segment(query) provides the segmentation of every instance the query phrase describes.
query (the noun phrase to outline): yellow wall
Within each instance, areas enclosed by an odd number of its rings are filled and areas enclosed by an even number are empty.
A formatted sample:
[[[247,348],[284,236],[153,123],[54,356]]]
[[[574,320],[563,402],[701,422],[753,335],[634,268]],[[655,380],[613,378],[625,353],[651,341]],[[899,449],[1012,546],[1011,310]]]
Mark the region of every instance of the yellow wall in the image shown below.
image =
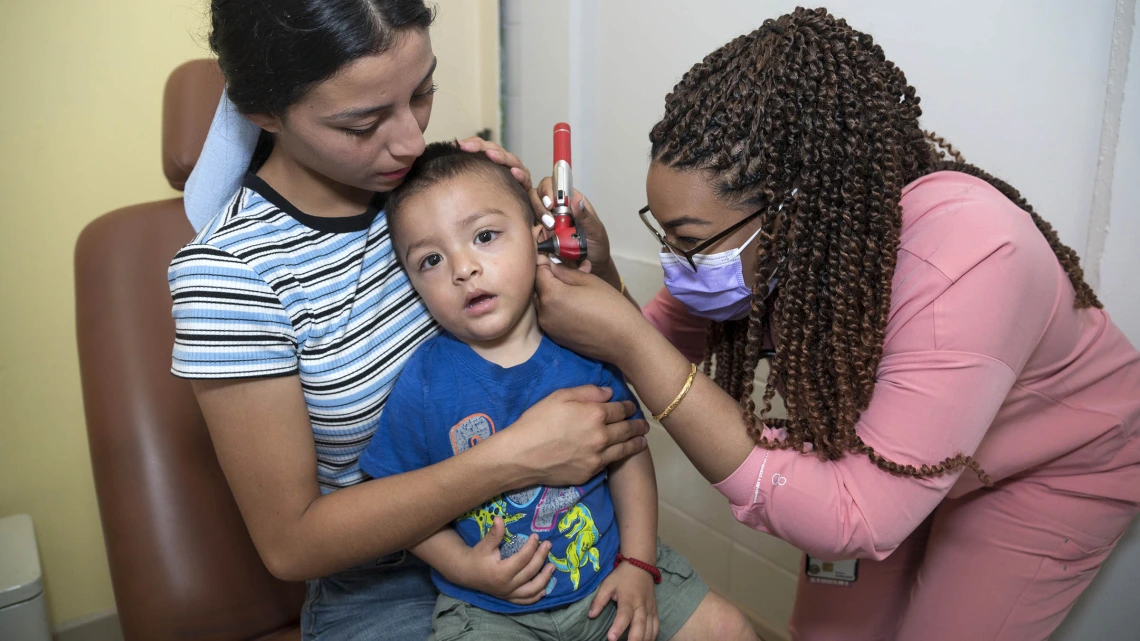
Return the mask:
[[[425,136],[428,141],[470,137],[483,128],[492,128],[495,140],[501,140],[499,120],[499,34],[497,0],[435,0],[436,16],[432,29],[432,46],[438,62],[435,80],[439,88],[434,100],[431,121]]]
[[[160,146],[162,89],[168,73],[182,61],[207,56],[205,0],[8,0],[0,3],[0,502],[0,515],[30,512],[36,525],[52,618],[58,624],[114,607],[87,450],[74,335],[72,252],[79,231],[96,216],[121,206],[175,196],[161,173]],[[442,0],[433,37],[439,61],[440,92],[428,139],[469,135],[488,125],[498,133],[497,68],[497,16],[494,0]]]
[[[176,195],[163,178],[160,160],[161,93],[168,73],[180,63],[206,54],[200,36],[206,23],[196,0],[19,0],[0,3],[0,208],[3,218],[0,234],[0,378],[0,514],[30,512],[36,525],[52,618],[57,624],[114,606],[96,506],[82,410],[74,334],[72,252],[78,232],[96,216],[122,206]]]

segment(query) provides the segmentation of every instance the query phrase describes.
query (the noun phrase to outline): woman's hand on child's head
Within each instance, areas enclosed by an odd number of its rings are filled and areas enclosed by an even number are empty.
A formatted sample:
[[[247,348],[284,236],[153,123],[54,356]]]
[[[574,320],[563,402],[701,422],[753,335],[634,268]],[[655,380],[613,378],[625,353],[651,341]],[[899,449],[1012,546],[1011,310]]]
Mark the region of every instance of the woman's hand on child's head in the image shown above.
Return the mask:
[[[459,147],[465,151],[472,152],[482,151],[492,160],[499,164],[510,168],[511,173],[524,189],[531,190],[532,182],[530,173],[517,156],[507,151],[499,144],[474,136],[457,142]]]
[[[617,612],[613,623],[606,637],[608,641],[617,641],[625,630],[629,629],[627,641],[655,641],[659,632],[659,622],[656,603],[654,577],[647,572],[627,563],[619,564],[603,582],[598,590],[589,610],[588,617],[595,618],[602,612],[609,601],[617,602]]]
[[[537,536],[531,535],[521,549],[508,558],[502,558],[500,546],[506,535],[506,530],[502,517],[495,517],[492,527],[480,542],[471,548],[468,562],[464,563],[457,582],[467,587],[519,605],[527,605],[535,603],[545,595],[547,585],[555,569],[553,564],[545,563],[552,544],[544,541],[540,543]]]

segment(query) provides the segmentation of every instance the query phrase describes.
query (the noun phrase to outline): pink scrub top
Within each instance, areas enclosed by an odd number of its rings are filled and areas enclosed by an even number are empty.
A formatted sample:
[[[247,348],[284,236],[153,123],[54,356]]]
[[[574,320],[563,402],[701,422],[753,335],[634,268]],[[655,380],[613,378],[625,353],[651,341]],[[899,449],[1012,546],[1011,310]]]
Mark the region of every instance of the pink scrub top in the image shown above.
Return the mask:
[[[1052,489],[1090,497],[1136,502],[1140,493],[1140,355],[1102,309],[1074,309],[1074,291],[1066,274],[1031,217],[985,181],[957,172],[937,172],[910,183],[902,192],[903,223],[883,353],[871,402],[855,426],[859,436],[879,453],[899,464],[934,464],[959,453],[973,455],[995,483],[1012,477],[1045,479]],[[929,479],[902,478],[881,470],[864,456],[848,454],[838,461],[822,461],[811,454],[756,448],[733,474],[714,486],[729,499],[737,519],[749,526],[777,536],[814,555],[831,558],[885,558],[946,498],[959,498],[983,487],[972,471],[957,470]],[[663,289],[643,310],[648,320],[695,363],[703,358],[706,322],[690,313]]]

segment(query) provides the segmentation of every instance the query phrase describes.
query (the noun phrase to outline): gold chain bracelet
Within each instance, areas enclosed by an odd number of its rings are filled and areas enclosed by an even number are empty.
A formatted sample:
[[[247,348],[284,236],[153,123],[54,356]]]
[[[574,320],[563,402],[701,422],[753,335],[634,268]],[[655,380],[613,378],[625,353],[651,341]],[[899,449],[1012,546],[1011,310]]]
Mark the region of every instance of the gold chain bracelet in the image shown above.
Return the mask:
[[[681,390],[674,400],[660,413],[653,416],[654,420],[659,422],[668,416],[680,404],[687,394],[691,387],[697,373],[697,368],[696,364],[691,364],[691,370],[685,383]]]

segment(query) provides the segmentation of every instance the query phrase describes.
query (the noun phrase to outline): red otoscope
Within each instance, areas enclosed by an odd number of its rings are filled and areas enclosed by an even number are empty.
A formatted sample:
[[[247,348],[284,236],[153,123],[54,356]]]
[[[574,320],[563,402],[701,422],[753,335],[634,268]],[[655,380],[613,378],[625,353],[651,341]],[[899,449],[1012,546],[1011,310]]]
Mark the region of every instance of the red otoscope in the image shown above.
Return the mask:
[[[571,167],[571,139],[570,126],[566,123],[559,123],[554,126],[553,138],[554,154],[554,166],[552,176],[554,195],[554,206],[553,213],[555,221],[550,237],[538,244],[538,250],[542,252],[552,254],[563,260],[580,261],[587,257],[587,245],[585,235],[578,232],[571,208],[571,200],[573,193]]]

